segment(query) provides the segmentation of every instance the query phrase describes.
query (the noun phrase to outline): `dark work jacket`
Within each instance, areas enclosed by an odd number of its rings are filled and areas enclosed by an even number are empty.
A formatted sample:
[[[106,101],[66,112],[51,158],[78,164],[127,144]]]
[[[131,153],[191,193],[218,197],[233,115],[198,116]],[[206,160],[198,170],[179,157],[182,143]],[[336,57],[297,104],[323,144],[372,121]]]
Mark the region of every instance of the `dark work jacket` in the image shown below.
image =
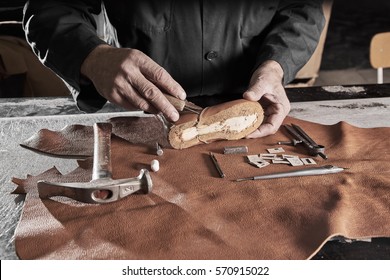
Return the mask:
[[[277,61],[284,69],[284,83],[290,82],[298,71],[307,61],[315,49],[324,24],[324,19],[320,0],[209,0],[187,0],[183,1],[165,0],[112,0],[104,2],[109,20],[116,30],[121,47],[127,47],[141,50],[169,72],[174,79],[180,83],[190,97],[195,96],[221,94],[236,94],[244,91],[248,85],[251,74],[261,63],[269,59]],[[86,0],[82,1],[70,0],[30,0],[26,5],[23,22],[27,40],[40,60],[60,76],[69,87],[80,109],[89,112],[97,111],[106,101],[97,93],[92,84],[82,84],[80,74],[80,68],[84,59],[97,45],[106,43],[96,35],[96,23],[92,14],[99,14],[101,10],[101,1]]]

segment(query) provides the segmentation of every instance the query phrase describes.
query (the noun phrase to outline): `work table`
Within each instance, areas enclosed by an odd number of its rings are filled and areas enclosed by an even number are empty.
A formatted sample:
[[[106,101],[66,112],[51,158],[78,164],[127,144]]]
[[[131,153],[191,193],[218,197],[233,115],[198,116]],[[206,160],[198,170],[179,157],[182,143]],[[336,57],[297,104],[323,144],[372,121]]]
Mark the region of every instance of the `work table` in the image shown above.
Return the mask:
[[[24,178],[27,174],[36,175],[54,166],[63,173],[71,171],[77,166],[75,161],[42,156],[20,147],[19,144],[41,129],[45,128],[53,130],[58,130],[69,124],[77,124],[91,125],[96,122],[106,120],[112,117],[120,116],[138,115],[142,112],[126,112],[114,106],[109,104],[96,114],[83,114],[78,111],[72,99],[67,97],[56,97],[58,98],[12,99],[2,99],[0,105],[0,154],[1,158],[0,165],[1,174],[0,179],[0,210],[2,214],[0,225],[0,259],[17,259],[13,242],[13,235],[23,207],[23,197],[9,193],[16,187],[11,181],[12,177]],[[290,116],[309,121],[325,124],[334,124],[340,121],[345,121],[355,126],[362,127],[390,127],[390,92],[382,87],[378,94],[366,95],[344,95],[347,99],[325,100],[325,94],[321,93],[316,97],[310,97],[308,101],[302,101],[308,96],[303,93],[309,89],[290,89],[291,110]],[[390,238],[377,238],[369,242],[361,241],[350,243],[335,241],[330,241],[315,255],[314,259],[382,259],[390,256]],[[340,87],[327,88],[340,98]]]

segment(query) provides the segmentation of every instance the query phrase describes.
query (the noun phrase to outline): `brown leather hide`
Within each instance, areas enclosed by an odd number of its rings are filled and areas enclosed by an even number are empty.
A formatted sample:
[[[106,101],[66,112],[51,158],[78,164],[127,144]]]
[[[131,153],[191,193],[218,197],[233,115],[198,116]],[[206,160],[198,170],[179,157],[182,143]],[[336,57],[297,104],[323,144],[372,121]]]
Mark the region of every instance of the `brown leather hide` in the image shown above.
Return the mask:
[[[104,205],[89,205],[62,198],[42,201],[37,195],[36,180],[46,179],[52,181],[89,181],[91,177],[91,160],[80,161],[80,167],[70,174],[62,175],[55,168],[36,176],[30,176],[25,179],[13,179],[18,186],[17,193],[27,193],[22,216],[16,231],[15,243],[18,256],[23,259],[308,259],[332,236],[341,235],[351,238],[390,236],[390,164],[388,140],[390,136],[390,128],[377,128],[365,129],[354,127],[344,122],[329,126],[288,118],[284,122],[298,124],[320,144],[326,145],[327,160],[316,157],[318,165],[332,164],[350,169],[338,174],[257,181],[233,182],[237,178],[303,168],[275,164],[259,169],[248,164],[244,155],[225,155],[221,153],[225,146],[248,145],[250,154],[266,153],[266,148],[276,147],[276,142],[289,139],[282,129],[275,135],[259,139],[245,139],[237,141],[221,141],[181,150],[164,149],[164,155],[158,158],[147,145],[131,143],[113,134],[112,141],[113,178],[124,178],[137,176],[140,168],[149,168],[151,160],[157,158],[160,162],[160,170],[152,175],[154,187],[153,192],[147,195],[133,195],[119,201]],[[40,148],[30,147],[38,150],[44,148],[47,153],[56,142],[40,133]],[[224,179],[220,178],[208,155],[210,151],[214,153],[226,175]],[[286,153],[308,158],[305,148],[284,146]]]

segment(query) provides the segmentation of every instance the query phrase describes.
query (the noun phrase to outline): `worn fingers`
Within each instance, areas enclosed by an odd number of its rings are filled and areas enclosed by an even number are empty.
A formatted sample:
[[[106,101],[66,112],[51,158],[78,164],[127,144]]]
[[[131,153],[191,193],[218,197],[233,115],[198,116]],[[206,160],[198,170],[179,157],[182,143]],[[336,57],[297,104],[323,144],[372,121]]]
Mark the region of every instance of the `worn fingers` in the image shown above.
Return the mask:
[[[265,113],[265,117],[264,121],[257,130],[246,137],[247,138],[257,138],[264,137],[266,136],[275,134],[278,130],[282,124],[287,114],[283,105],[284,104],[277,103],[279,104],[274,104],[266,109]]]
[[[136,105],[136,102],[130,101],[127,97],[127,95],[125,95],[120,91],[118,89],[114,89],[110,94],[107,99],[110,102],[114,104],[118,105],[123,108],[130,111],[139,110],[140,108]]]
[[[153,61],[151,60],[146,63],[140,66],[140,70],[145,77],[159,88],[165,92],[169,94],[182,100],[186,99],[186,94],[184,90],[179,83],[177,83],[165,69]]]
[[[147,112],[155,112],[156,110],[151,104],[136,91],[134,87],[132,87],[125,79],[119,78],[116,80],[121,80],[121,82],[117,81],[115,85],[106,97],[110,102],[118,105],[128,110],[135,110],[133,109],[141,110]]]
[[[83,66],[84,73],[94,84],[99,93],[109,101],[127,109],[132,109],[136,108],[144,111],[153,113],[162,112],[169,121],[177,121],[179,117],[177,110],[171,104],[161,92],[165,92],[181,99],[185,99],[185,95],[184,91],[178,83],[161,67],[150,58],[139,50],[122,48],[114,48],[107,46],[98,48],[94,53],[95,55],[89,57],[88,62]]]
[[[161,90],[148,80],[142,76],[140,76],[136,79],[133,79],[132,85],[140,94],[143,98],[143,101],[139,104],[140,108],[147,107],[151,105],[158,111],[162,113],[167,119],[174,122],[179,119],[179,114],[175,108],[167,99],[162,93]]]

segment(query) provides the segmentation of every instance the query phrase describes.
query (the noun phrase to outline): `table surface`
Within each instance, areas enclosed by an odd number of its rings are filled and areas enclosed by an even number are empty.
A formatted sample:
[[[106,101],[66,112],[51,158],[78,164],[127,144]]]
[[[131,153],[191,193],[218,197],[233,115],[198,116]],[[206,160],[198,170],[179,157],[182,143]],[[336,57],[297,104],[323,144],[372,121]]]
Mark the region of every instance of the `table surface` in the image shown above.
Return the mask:
[[[16,187],[11,181],[11,177],[25,178],[26,174],[36,175],[54,166],[64,173],[72,171],[76,166],[76,161],[42,156],[20,147],[19,143],[27,139],[41,129],[45,128],[53,130],[58,130],[69,124],[79,124],[90,125],[98,121],[104,121],[115,116],[140,114],[142,112],[125,112],[109,104],[102,111],[92,114],[81,114],[74,105],[72,99],[64,98],[12,99],[0,99],[0,171],[0,210],[2,214],[0,220],[0,259],[18,259],[15,250],[13,237],[23,206],[23,196],[9,194]],[[390,127],[390,96],[385,97],[297,102],[293,102],[290,116],[323,124],[334,124],[340,121],[344,121],[359,127]],[[335,241],[328,242],[313,259],[390,259],[390,238],[377,238],[367,242],[361,241],[350,243]]]

